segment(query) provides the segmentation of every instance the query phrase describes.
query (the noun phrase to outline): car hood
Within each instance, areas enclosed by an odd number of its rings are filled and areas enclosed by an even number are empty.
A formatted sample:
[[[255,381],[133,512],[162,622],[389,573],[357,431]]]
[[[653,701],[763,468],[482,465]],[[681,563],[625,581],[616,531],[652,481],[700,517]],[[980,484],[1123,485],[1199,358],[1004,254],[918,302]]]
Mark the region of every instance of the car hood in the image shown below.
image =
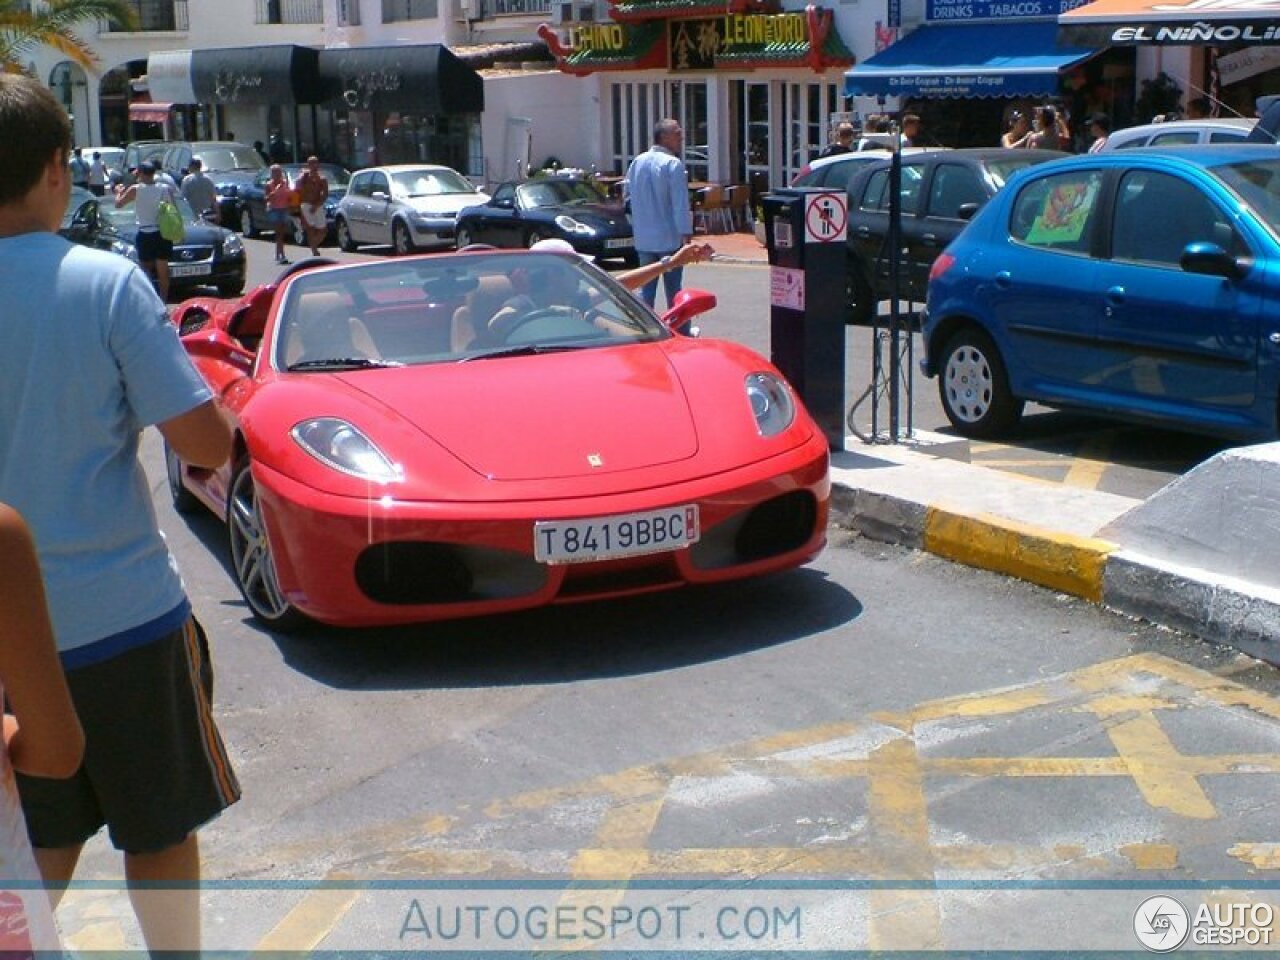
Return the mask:
[[[410,209],[427,215],[440,214],[452,216],[468,207],[487,202],[487,194],[443,194],[430,196],[397,198],[397,202]]]
[[[606,227],[616,228],[629,227],[630,223],[621,206],[601,204],[566,204],[553,206],[539,207],[536,212],[552,219],[557,216],[564,215],[597,228]]]
[[[433,366],[425,377],[422,366],[378,371],[376,376],[342,375],[348,385],[365,392],[422,431],[477,473],[497,481],[524,481],[600,475],[644,468],[691,458],[698,453],[698,438],[686,393],[661,343],[650,343],[548,355],[499,358]]]
[[[241,189],[251,186],[260,171],[249,171],[207,171],[207,175],[213,182],[216,188],[231,186]]]

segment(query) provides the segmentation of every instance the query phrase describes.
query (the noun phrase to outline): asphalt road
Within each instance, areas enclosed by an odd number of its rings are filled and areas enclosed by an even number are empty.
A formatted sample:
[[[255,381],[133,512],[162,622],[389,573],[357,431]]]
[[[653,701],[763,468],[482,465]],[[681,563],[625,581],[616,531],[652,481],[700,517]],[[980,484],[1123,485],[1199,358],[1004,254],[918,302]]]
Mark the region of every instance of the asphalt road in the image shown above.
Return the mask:
[[[700,890],[720,881],[737,890],[816,890],[857,903],[813,905],[805,929],[860,948],[1025,947],[1055,948],[1080,931],[1064,898],[1011,919],[982,883],[1122,889],[1083,926],[1131,950],[1133,913],[1148,893],[1204,882],[1250,885],[1276,874],[1276,778],[1280,773],[1280,683],[1272,668],[1048,591],[832,530],[830,549],[806,569],[749,583],[399,630],[343,631],[316,627],[291,637],[273,636],[251,622],[226,565],[225,531],[213,516],[177,517],[168,505],[159,444],[152,432],[143,447],[160,520],[214,645],[217,713],[244,788],[244,799],[203,831],[209,944],[275,949],[406,948],[404,908],[410,894],[515,890],[542,884]],[[60,918],[73,949],[125,949],[138,943],[113,854],[100,837],[91,844]],[[700,267],[726,304],[705,326],[718,335],[746,325],[755,280],[740,267]]]

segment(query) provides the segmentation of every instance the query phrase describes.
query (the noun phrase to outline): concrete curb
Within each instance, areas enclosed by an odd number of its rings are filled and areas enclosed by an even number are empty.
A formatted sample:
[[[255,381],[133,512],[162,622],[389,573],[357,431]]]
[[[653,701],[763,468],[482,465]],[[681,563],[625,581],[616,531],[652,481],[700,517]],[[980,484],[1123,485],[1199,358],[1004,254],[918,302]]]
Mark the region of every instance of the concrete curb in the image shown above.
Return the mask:
[[[1233,647],[1280,666],[1280,591],[1190,568],[1179,568],[1121,548],[1106,540],[1067,534],[989,514],[972,514],[940,504],[927,504],[881,492],[864,490],[833,479],[832,515],[838,524],[872,539],[922,550],[973,567],[1012,576],[1096,603],[1121,613]]]

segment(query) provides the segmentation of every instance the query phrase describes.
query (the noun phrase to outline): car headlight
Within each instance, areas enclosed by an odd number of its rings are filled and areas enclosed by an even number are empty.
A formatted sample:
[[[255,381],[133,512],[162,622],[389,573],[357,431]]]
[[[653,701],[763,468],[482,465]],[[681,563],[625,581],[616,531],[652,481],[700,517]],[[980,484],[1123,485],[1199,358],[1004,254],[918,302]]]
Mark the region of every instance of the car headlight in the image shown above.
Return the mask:
[[[112,252],[125,257],[137,263],[136,247],[132,244],[122,240],[114,240],[110,248]]]
[[[769,373],[759,372],[746,376],[745,389],[760,435],[766,437],[775,435],[786,429],[794,421],[796,406],[789,387],[777,377]]]
[[[431,220],[447,219],[455,216],[447,211],[442,211],[424,210],[416,213],[415,219],[424,223]]]
[[[329,467],[357,478],[380,483],[390,483],[403,481],[403,467],[392,462],[355,426],[339,418],[321,417],[299,423],[291,431],[291,435],[303,450]]]
[[[215,187],[216,192],[219,196],[226,197],[235,197],[238,191],[237,186],[233,184],[222,184]]]
[[[223,255],[227,257],[233,257],[241,255],[244,249],[243,244],[239,235],[234,233],[230,233],[224,238],[222,246]]]
[[[558,215],[555,220],[556,225],[567,232],[588,235],[594,233],[594,228],[588,224],[579,221],[568,215]]]

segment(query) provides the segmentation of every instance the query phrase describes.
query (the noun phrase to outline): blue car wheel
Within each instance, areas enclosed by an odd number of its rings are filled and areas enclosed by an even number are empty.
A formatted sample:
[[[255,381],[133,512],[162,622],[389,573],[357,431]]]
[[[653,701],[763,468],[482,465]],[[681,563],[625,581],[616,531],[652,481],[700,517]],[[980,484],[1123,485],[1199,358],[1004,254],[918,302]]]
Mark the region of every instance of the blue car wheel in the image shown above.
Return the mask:
[[[947,417],[958,432],[971,437],[994,437],[1012,428],[1020,419],[1024,403],[1011,394],[1004,363],[994,342],[985,332],[975,327],[969,326],[961,329],[950,338],[941,354],[939,383],[940,399]]]

